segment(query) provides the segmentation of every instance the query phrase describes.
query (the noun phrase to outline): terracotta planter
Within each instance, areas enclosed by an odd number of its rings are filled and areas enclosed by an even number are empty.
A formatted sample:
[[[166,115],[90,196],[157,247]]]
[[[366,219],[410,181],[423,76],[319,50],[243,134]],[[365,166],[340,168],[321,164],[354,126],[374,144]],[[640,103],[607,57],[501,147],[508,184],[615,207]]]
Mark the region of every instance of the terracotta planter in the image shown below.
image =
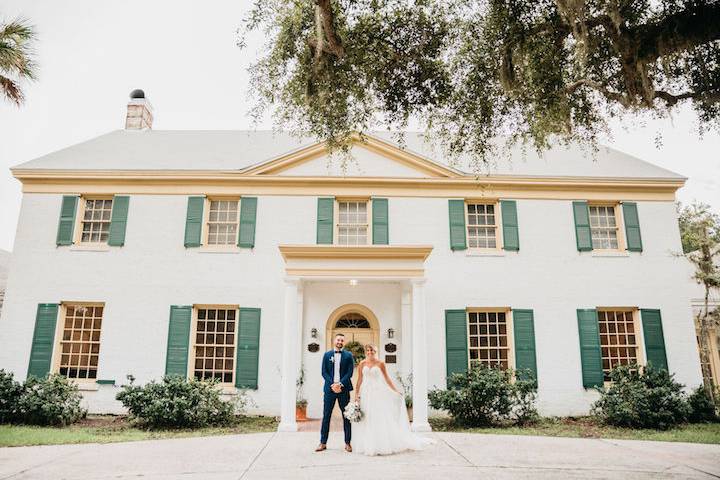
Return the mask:
[[[413,420],[413,407],[411,406],[409,407],[407,407],[407,411],[409,420],[411,423]]]
[[[307,415],[307,405],[301,406],[296,405],[296,421],[298,421],[303,422],[308,420]]]

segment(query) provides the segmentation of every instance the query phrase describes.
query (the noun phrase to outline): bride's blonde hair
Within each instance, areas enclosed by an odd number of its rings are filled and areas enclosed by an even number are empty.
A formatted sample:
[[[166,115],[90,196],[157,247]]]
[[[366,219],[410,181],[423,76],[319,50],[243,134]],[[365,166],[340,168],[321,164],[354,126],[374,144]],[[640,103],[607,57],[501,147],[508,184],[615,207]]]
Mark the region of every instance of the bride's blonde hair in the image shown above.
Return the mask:
[[[376,354],[378,354],[378,351],[376,346],[372,344],[368,344],[364,345],[364,347],[365,350],[370,349]]]

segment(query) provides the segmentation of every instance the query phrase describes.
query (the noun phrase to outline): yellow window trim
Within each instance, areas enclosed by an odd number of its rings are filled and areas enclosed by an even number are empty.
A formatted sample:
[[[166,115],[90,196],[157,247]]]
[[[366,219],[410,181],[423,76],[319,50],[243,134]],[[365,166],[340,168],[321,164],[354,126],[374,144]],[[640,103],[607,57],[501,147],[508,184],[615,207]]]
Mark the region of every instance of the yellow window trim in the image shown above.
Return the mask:
[[[639,307],[635,306],[596,306],[596,312],[632,312],[632,319],[635,332],[637,349],[636,356],[637,363],[641,369],[646,365],[646,358],[644,334]],[[613,383],[605,380],[604,384],[607,386]],[[596,318],[596,320],[599,326],[599,318]],[[624,348],[620,346],[616,346],[619,348]],[[602,342],[600,342],[601,347],[602,349]]]
[[[466,337],[468,352],[468,369],[470,369],[472,365],[472,361],[470,358],[470,320],[469,313],[486,313],[490,312],[505,313],[506,317],[506,328],[508,359],[508,368],[514,370],[515,370],[515,357],[514,353],[515,349],[514,344],[514,321],[511,308],[506,306],[504,307],[466,307]],[[513,382],[515,379],[513,374],[513,376]]]
[[[84,215],[86,208],[86,200],[114,200],[114,194],[83,194],[78,196],[78,205],[77,205],[75,222],[73,234],[73,245],[98,246],[107,245],[108,241],[102,242],[82,242],[82,235]]]
[[[339,204],[346,202],[355,202],[360,203],[364,202],[367,204],[366,211],[367,232],[366,239],[366,243],[357,246],[372,245],[372,202],[371,197],[345,197],[341,196],[339,197],[335,197],[333,207],[333,245],[346,246],[338,243],[339,237],[339,217],[340,211]]]
[[[622,203],[621,201],[588,201],[588,208],[593,207],[613,207],[616,223],[618,249],[600,249],[592,248],[593,252],[626,252],[626,246],[624,222],[623,212],[621,207]]]
[[[235,380],[237,368],[237,347],[239,339],[239,313],[240,306],[236,304],[193,304],[190,336],[188,358],[188,368],[186,373],[189,380],[194,378],[196,350],[196,341],[198,314],[198,309],[223,309],[228,310],[232,309],[236,310],[235,324],[235,337],[233,346],[234,350],[232,377],[231,382],[218,382],[218,385],[226,389],[231,387],[235,388]]]
[[[61,300],[59,318],[56,324],[56,329],[54,334],[53,347],[53,352],[51,358],[51,372],[55,374],[59,374],[62,353],[61,345],[67,311],[67,307],[72,306],[99,307],[103,307],[103,320],[100,332],[100,344],[102,347],[102,342],[105,320],[106,306],[105,302],[62,301]],[[93,379],[88,378],[84,379],[68,378],[69,381],[79,384],[95,384],[97,380],[101,378],[100,373],[100,353],[98,356],[97,377]]]
[[[502,252],[504,249],[504,241],[502,229],[502,220],[499,199],[490,199],[466,198],[464,207],[465,221],[465,228],[466,242],[468,245],[467,250],[471,252]],[[471,226],[469,223],[468,205],[480,205],[493,205],[494,209],[495,225],[494,223],[495,232],[496,248],[478,247],[469,247],[469,235],[468,230]],[[492,227],[489,225],[485,225],[485,227]]]

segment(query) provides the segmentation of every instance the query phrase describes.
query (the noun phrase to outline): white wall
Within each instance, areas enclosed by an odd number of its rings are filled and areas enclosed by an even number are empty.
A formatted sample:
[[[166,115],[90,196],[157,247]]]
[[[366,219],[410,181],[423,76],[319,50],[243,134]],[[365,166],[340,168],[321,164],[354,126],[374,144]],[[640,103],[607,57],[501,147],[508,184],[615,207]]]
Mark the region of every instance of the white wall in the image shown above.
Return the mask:
[[[12,370],[22,379],[26,374],[37,303],[67,301],[104,301],[106,306],[101,342],[99,378],[123,382],[126,374],[134,374],[140,383],[164,374],[169,307],[173,304],[226,303],[262,308],[259,389],[252,394],[258,405],[256,412],[278,414],[279,406],[284,264],[276,246],[281,243],[315,244],[316,198],[259,196],[255,249],[232,254],[207,253],[182,247],[187,197],[168,195],[132,195],[125,246],[105,252],[76,251],[55,245],[61,195],[24,194],[5,305],[0,318],[0,367]],[[632,306],[661,309],[669,365],[679,381],[693,387],[701,381],[690,306],[691,295],[684,258],[673,256],[681,250],[674,206],[671,202],[638,202],[644,251],[620,257],[600,257],[576,251],[571,201],[518,200],[520,252],[490,257],[449,250],[447,199],[390,198],[390,244],[432,244],[435,248],[426,263],[429,386],[444,386],[445,368],[444,309],[471,306],[505,306],[534,309],[541,409],[543,413],[557,415],[586,413],[594,395],[582,389],[575,309],[599,306]],[[391,325],[398,332],[394,343],[401,345],[400,287],[395,284],[359,285],[353,288],[339,284],[305,284],[302,351],[307,373],[306,394],[320,393],[319,354],[307,353],[310,328],[317,328],[321,336],[318,342],[324,350],[325,323],[331,311],[345,303],[365,303],[380,319],[382,336]],[[104,387],[87,395],[92,411],[118,411],[112,398],[116,388]],[[310,415],[317,416],[317,398],[311,397]]]

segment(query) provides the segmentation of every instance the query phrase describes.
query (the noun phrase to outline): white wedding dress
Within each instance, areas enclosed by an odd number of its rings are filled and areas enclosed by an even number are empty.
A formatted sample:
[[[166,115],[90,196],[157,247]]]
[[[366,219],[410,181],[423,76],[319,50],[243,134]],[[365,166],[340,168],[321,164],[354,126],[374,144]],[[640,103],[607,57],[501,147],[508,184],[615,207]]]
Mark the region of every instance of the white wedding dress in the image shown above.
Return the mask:
[[[363,413],[362,420],[353,424],[352,431],[353,448],[357,452],[367,455],[385,455],[410,450],[419,450],[428,445],[435,442],[431,439],[417,435],[411,431],[406,408],[404,398],[388,386],[379,367],[375,366],[371,367],[364,366],[360,395],[360,407]]]

